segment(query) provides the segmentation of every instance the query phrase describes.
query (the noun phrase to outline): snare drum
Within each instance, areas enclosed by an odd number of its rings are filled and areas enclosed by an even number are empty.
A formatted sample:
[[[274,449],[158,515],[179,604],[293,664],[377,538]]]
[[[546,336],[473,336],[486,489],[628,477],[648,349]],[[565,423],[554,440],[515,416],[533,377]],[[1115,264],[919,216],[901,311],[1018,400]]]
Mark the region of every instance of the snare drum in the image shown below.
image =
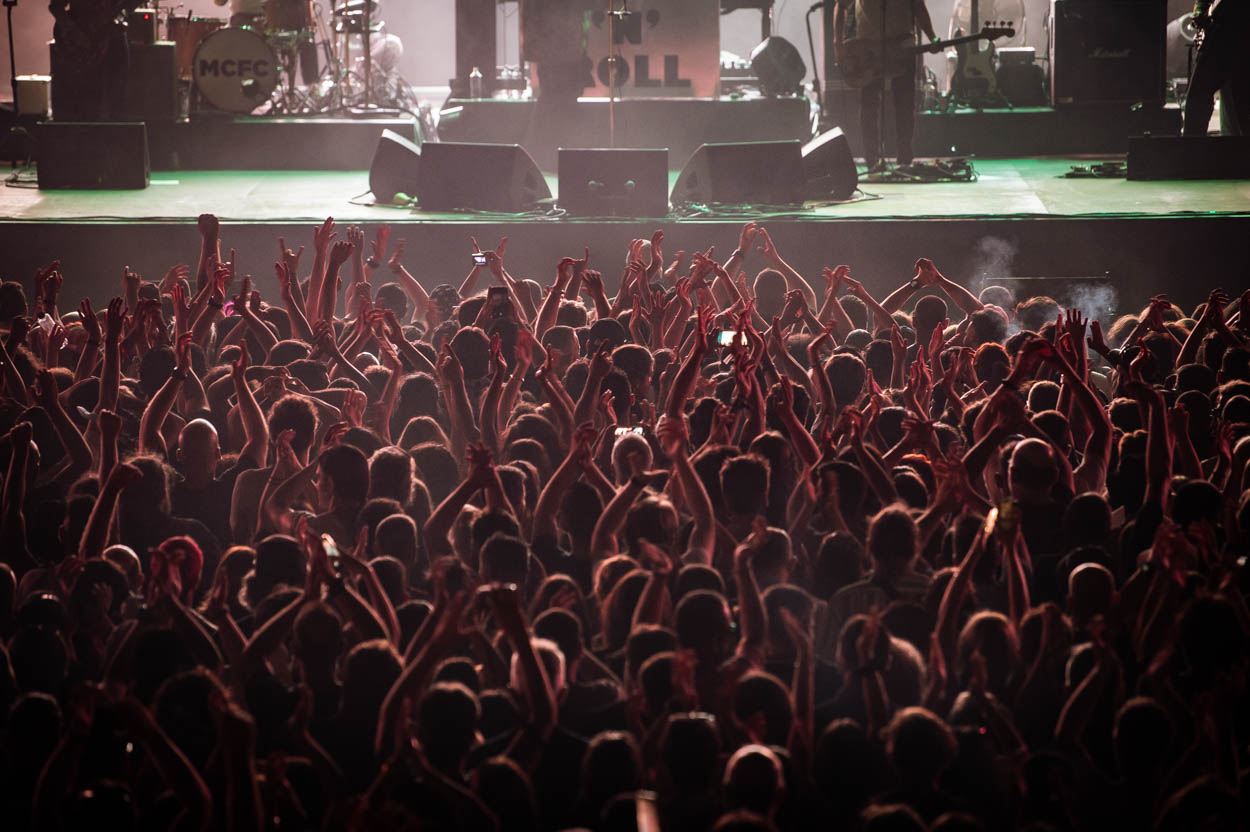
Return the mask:
[[[220,110],[242,113],[249,113],[266,102],[276,87],[280,66],[272,49],[263,37],[250,29],[232,27],[218,30],[204,38],[195,52],[192,71],[195,86],[209,103]]]
[[[172,14],[166,18],[166,39],[175,43],[176,59],[181,79],[188,80],[192,77],[192,64],[196,49],[202,40],[213,32],[226,27],[227,23],[225,19],[191,16],[176,16]]]
[[[306,31],[312,29],[311,5],[309,0],[265,0],[265,31]]]

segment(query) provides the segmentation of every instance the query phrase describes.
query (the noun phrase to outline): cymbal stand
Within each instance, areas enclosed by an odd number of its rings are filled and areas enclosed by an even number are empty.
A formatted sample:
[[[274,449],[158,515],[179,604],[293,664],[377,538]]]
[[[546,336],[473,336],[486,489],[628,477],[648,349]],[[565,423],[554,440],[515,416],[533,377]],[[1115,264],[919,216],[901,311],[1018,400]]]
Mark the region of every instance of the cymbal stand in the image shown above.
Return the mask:
[[[616,0],[609,0],[607,13],[609,46],[608,75],[609,97],[609,147],[615,148],[615,107],[618,61],[622,60],[615,36],[615,27],[617,22],[623,22],[631,14],[627,7],[628,0],[621,0],[621,8],[616,10]]]
[[[372,70],[371,39],[372,35],[371,26],[371,17],[373,0],[365,0],[364,7],[363,30],[362,37],[364,54],[363,58],[364,62],[365,90],[364,108],[369,110],[372,106],[371,100],[372,94]]]

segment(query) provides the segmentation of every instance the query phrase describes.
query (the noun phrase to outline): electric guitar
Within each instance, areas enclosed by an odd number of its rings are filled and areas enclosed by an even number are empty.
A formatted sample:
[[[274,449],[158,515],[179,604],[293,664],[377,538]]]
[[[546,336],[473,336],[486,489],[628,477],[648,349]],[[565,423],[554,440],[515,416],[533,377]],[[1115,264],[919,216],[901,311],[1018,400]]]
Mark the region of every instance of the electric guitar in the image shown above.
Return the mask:
[[[1015,36],[1014,28],[986,25],[980,33],[931,43],[915,45],[900,45],[871,38],[853,38],[845,40],[840,46],[838,53],[838,63],[844,82],[851,88],[862,88],[875,81],[907,72],[913,56],[921,52],[939,52],[947,48],[983,40],[991,41],[998,38]]]
[[[980,43],[964,42],[956,45],[957,65],[950,82],[951,91],[957,99],[968,101],[991,98],[997,95],[997,80],[993,62],[996,51],[991,38],[987,49],[982,49]],[[1014,29],[1009,26],[999,27],[1009,37],[1014,36]]]

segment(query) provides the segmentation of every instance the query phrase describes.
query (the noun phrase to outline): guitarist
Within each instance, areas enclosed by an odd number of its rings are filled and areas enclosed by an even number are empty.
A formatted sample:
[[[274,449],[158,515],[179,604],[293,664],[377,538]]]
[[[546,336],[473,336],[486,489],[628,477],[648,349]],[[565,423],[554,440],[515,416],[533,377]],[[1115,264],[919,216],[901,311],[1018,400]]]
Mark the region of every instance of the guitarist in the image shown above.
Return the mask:
[[[1250,135],[1250,63],[1246,59],[1246,42],[1250,34],[1250,2],[1246,0],[1197,0],[1193,12],[1193,22],[1204,34],[1203,43],[1197,54],[1185,102],[1183,132],[1184,136],[1205,136],[1213,111],[1215,93],[1222,88],[1231,100],[1231,114],[1239,135]]]
[[[857,38],[878,41],[883,49],[882,74],[861,90],[860,108],[865,160],[871,173],[882,166],[881,121],[885,82],[888,78],[893,93],[898,161],[901,167],[913,162],[912,143],[914,128],[916,58],[902,50],[915,44],[918,30],[931,42],[938,41],[924,0],[837,0],[835,15],[835,55],[839,53],[848,39]]]

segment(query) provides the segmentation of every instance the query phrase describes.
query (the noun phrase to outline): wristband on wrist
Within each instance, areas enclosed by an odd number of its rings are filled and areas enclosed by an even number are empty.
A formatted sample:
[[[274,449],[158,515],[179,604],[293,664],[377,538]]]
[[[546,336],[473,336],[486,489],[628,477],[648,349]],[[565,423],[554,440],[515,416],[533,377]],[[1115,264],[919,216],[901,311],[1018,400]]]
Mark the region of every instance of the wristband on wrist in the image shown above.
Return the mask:
[[[371,268],[375,269],[379,267],[380,263],[375,257],[371,256],[365,261],[365,265]]]

